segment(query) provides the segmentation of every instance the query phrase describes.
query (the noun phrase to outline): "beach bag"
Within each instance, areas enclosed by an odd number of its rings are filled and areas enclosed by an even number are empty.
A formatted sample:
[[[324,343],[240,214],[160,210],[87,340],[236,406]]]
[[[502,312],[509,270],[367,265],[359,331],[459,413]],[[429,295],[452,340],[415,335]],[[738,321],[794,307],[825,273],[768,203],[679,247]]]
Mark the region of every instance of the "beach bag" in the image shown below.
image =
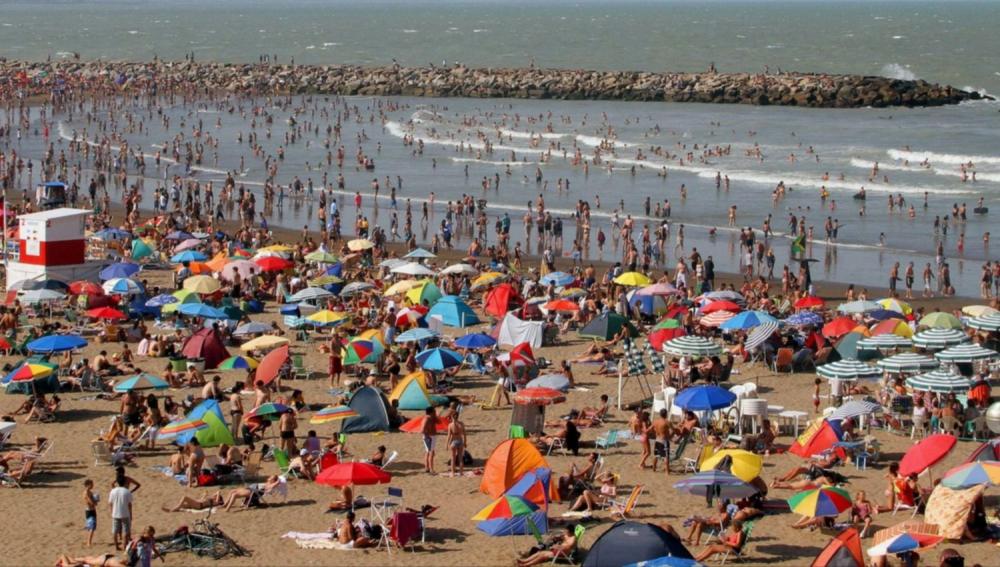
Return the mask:
[[[471,466],[473,463],[473,458],[471,454],[470,454],[468,450],[465,450],[463,454],[462,461],[465,466]]]
[[[197,478],[197,485],[200,487],[213,486],[218,483],[218,478],[215,473],[207,471],[202,471]]]

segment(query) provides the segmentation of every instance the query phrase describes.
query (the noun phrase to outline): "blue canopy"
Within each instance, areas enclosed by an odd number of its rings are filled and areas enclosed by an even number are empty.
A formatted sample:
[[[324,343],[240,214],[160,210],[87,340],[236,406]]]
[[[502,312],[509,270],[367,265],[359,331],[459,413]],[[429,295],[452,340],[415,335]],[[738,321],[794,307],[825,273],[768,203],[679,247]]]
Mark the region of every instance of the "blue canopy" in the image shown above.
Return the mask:
[[[560,271],[556,271],[545,275],[540,278],[540,283],[544,285],[566,286],[575,281],[576,277],[570,274]]]
[[[728,407],[736,400],[736,395],[720,387],[712,385],[705,385],[690,387],[680,392],[676,397],[674,401],[675,405],[685,410],[698,411],[702,411],[713,410]]]
[[[175,263],[179,263],[197,261],[204,261],[208,258],[205,254],[194,250],[186,250],[171,257],[171,262]]]
[[[480,333],[470,333],[457,339],[454,344],[459,347],[473,349],[486,348],[494,346],[498,343],[495,339],[488,335]]]
[[[723,322],[718,328],[725,330],[744,330],[756,327],[766,322],[777,322],[777,319],[765,312],[761,311],[744,311]]]
[[[457,296],[450,295],[441,297],[431,308],[425,317],[429,318],[435,316],[439,316],[442,320],[443,324],[452,327],[464,327],[478,324],[480,322],[474,311]]]
[[[181,305],[177,311],[184,315],[214,319],[223,319],[227,318],[227,314],[222,310],[203,303],[187,303]]]
[[[102,280],[108,280],[116,278],[128,278],[140,271],[140,266],[136,264],[128,262],[119,262],[110,265],[102,270],[99,275]]]
[[[438,371],[442,371],[448,368],[461,365],[463,361],[462,355],[450,349],[444,348],[432,348],[421,352],[416,355],[417,362],[421,364],[421,367],[427,370]]]
[[[440,335],[436,332],[426,328],[415,328],[404,332],[395,337],[394,342],[399,343],[424,340],[439,337]]]
[[[48,335],[32,341],[26,345],[28,350],[32,352],[47,353],[53,353],[73,350],[85,347],[89,343],[84,339],[77,335]]]

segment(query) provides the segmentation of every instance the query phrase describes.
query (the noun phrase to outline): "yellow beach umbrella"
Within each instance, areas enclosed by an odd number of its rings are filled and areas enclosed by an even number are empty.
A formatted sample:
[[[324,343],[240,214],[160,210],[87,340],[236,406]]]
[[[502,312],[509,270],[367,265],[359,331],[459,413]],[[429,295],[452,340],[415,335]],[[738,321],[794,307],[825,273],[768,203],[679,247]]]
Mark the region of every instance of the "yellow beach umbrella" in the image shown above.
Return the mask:
[[[273,252],[281,254],[291,253],[296,250],[292,247],[281,244],[276,244],[268,246],[259,249],[258,252]]]
[[[425,280],[417,280],[410,279],[404,280],[395,283],[383,292],[383,296],[391,296],[400,294],[404,294],[415,287],[422,286]]]
[[[485,272],[476,277],[471,283],[470,290],[474,291],[492,285],[505,279],[509,276],[499,272]]]
[[[344,281],[343,279],[333,275],[324,275],[308,281],[310,286],[321,287],[328,285],[343,283]]]
[[[349,314],[342,312],[337,312],[329,310],[321,310],[306,317],[306,320],[323,325],[332,325],[348,318]]]
[[[360,333],[356,338],[373,341],[373,342],[378,341],[383,347],[387,345],[386,344],[384,336],[380,329],[369,329]]]
[[[759,476],[763,466],[763,460],[761,456],[744,450],[734,449],[724,449],[716,453],[704,461],[699,470],[703,472],[713,470],[725,457],[731,457],[731,465],[730,472],[735,476],[746,482],[750,482],[755,478]]]
[[[962,308],[961,310],[963,314],[973,317],[979,317],[987,315],[993,315],[999,312],[995,309],[985,305],[970,305]]]
[[[291,343],[288,338],[271,335],[263,335],[241,345],[240,349],[245,352],[248,352],[256,350],[270,350],[277,347]]]
[[[161,314],[168,314],[177,311],[181,304],[200,303],[201,301],[199,294],[193,291],[185,289],[174,291],[171,295],[178,299],[178,302],[168,304],[163,306],[161,309]]]
[[[357,239],[347,242],[348,249],[352,251],[357,252],[369,249],[374,247],[374,243],[367,239]]]
[[[877,301],[877,303],[883,308],[890,311],[894,311],[906,315],[910,315],[913,311],[912,307],[907,303],[894,298],[885,298]]]
[[[641,273],[637,272],[627,272],[620,275],[612,281],[617,284],[627,286],[638,287],[651,285],[652,281],[648,277]]]
[[[221,284],[215,279],[210,276],[204,275],[198,275],[187,278],[183,283],[183,289],[201,294],[210,294],[216,292],[221,288]]]

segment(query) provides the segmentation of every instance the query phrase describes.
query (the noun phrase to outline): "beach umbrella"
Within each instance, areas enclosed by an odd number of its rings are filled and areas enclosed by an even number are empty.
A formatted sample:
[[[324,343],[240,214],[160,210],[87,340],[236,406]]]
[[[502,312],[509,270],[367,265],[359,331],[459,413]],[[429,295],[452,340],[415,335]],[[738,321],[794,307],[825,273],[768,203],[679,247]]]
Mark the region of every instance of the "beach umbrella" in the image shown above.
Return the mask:
[[[967,342],[969,340],[967,335],[958,329],[937,329],[934,328],[921,331],[913,337],[913,344],[917,347],[930,350],[936,349],[938,350]]]
[[[626,272],[613,279],[614,283],[625,286],[638,287],[648,286],[652,284],[652,281],[644,274],[637,272]]]
[[[69,284],[65,283],[64,281],[52,278],[46,278],[42,279],[33,279],[24,281],[20,291],[37,290],[46,290],[55,291],[64,294],[64,295],[69,293]]]
[[[889,319],[905,319],[904,315],[898,312],[880,308],[866,313],[865,314],[866,319],[877,321],[883,321]]]
[[[712,328],[717,327],[731,319],[736,315],[732,312],[728,311],[716,311],[703,316],[698,321],[699,325]]]
[[[207,255],[199,251],[193,250],[186,250],[172,256],[169,260],[173,263],[196,262],[201,262],[208,259]]]
[[[403,308],[396,313],[395,320],[396,327],[402,328],[415,327],[419,325],[428,311],[426,307],[417,305]]]
[[[345,281],[341,278],[333,275],[324,275],[308,280],[309,285],[317,287],[330,286],[343,283]]]
[[[259,334],[267,333],[273,330],[272,326],[259,321],[252,321],[241,325],[233,332],[233,335],[238,337]]]
[[[26,362],[18,367],[5,377],[4,382],[24,382],[47,377],[54,373],[57,367],[49,364],[32,362]]]
[[[804,309],[821,308],[825,307],[825,302],[821,298],[809,295],[801,298],[794,302],[794,307],[797,309]]]
[[[939,362],[928,356],[909,352],[894,355],[876,362],[876,366],[884,371],[895,372],[915,372],[927,370],[933,370],[939,366]]]
[[[488,335],[480,333],[469,333],[455,340],[455,346],[463,348],[474,349],[489,348],[494,346],[498,343],[495,339]]]
[[[822,329],[823,336],[832,339],[839,337],[847,333],[852,331],[857,324],[855,320],[849,317],[843,316],[835,319],[824,325]]]
[[[402,265],[395,267],[390,270],[393,273],[414,276],[433,276],[437,274],[436,271],[424,265],[417,262],[407,262]]]
[[[557,297],[564,299],[571,299],[576,300],[589,295],[587,291],[581,288],[577,287],[571,287],[569,288],[564,288],[557,293]]]
[[[396,282],[384,290],[382,295],[386,297],[403,294],[414,288],[424,284],[424,280],[418,280],[408,279]]]
[[[29,304],[34,304],[46,302],[59,301],[65,299],[66,294],[50,289],[36,289],[21,292],[20,300],[24,303]]]
[[[126,379],[120,382],[113,387],[116,392],[122,392],[146,390],[161,390],[169,388],[169,384],[165,381],[148,373],[142,373]]]
[[[353,252],[359,252],[373,248],[375,245],[373,242],[367,239],[355,239],[347,242],[348,249]]]
[[[934,312],[922,317],[919,321],[919,325],[939,329],[961,329],[962,325],[958,318],[949,313],[943,312]]]
[[[717,452],[703,461],[699,469],[702,472],[717,470],[730,473],[744,482],[751,482],[760,475],[763,467],[763,457],[754,453],[739,449],[724,449]]]
[[[173,252],[178,253],[196,248],[202,245],[202,241],[196,238],[191,238],[184,240],[178,244],[173,248]]]
[[[26,344],[27,351],[41,353],[53,353],[69,351],[79,349],[87,346],[88,342],[83,338],[77,335],[49,335],[38,338]]]
[[[883,334],[894,334],[906,338],[913,337],[913,331],[909,325],[903,320],[896,318],[891,318],[882,321],[872,327],[869,335],[876,336]]]
[[[624,567],[705,567],[700,563],[692,559],[668,555],[653,559],[641,561],[624,565]]]
[[[719,355],[723,352],[721,346],[708,338],[697,336],[682,336],[667,341],[663,346],[663,352],[678,356],[690,355],[691,356],[708,356]]]
[[[886,298],[875,301],[878,305],[885,309],[901,313],[905,315],[911,314],[913,310],[911,306],[907,303],[894,298]]]
[[[222,310],[203,303],[182,303],[176,310],[183,315],[196,317],[200,317],[208,319],[223,319],[227,318],[227,314]]]
[[[391,269],[410,263],[406,260],[398,258],[388,258],[381,261],[378,265],[380,267]]]
[[[250,352],[256,350],[264,351],[273,349],[291,343],[288,338],[271,335],[263,335],[247,342],[241,345],[240,350],[244,352]]]
[[[877,378],[881,375],[881,371],[877,368],[856,360],[846,359],[818,366],[815,372],[820,376],[828,379],[847,380],[855,380],[865,378]]]
[[[441,337],[438,332],[425,328],[418,328],[420,327],[408,330],[396,336],[394,342],[398,343],[413,342]]]
[[[371,282],[351,282],[344,286],[340,293],[340,296],[347,297],[368,289],[371,289],[375,287]]]
[[[334,294],[327,290],[320,287],[308,287],[297,292],[290,297],[290,302],[313,301],[335,296]]]
[[[339,487],[347,485],[371,485],[387,483],[392,479],[391,474],[369,463],[355,462],[335,464],[322,470],[315,480],[316,483]]]
[[[94,233],[94,237],[100,240],[122,240],[133,237],[131,233],[122,229],[113,227],[109,227],[100,230]]]
[[[980,317],[980,316],[996,314],[1000,313],[997,309],[986,305],[971,305],[962,307],[961,311],[962,313],[971,317]]]
[[[509,278],[507,274],[496,272],[485,272],[476,277],[471,283],[470,287],[470,291],[476,291],[490,286],[496,284]]]
[[[829,415],[827,419],[832,420],[844,420],[859,416],[872,414],[883,410],[882,406],[877,403],[866,400],[851,400],[838,407]]]
[[[138,238],[132,240],[131,247],[131,259],[136,260],[140,260],[154,255],[154,250],[150,243]]]
[[[819,314],[812,311],[801,311],[790,316],[784,320],[785,324],[792,326],[805,326],[809,325],[818,326],[823,324],[824,318]]]
[[[86,311],[86,315],[91,318],[109,320],[122,320],[127,319],[127,316],[121,311],[117,309],[109,307],[99,307]]]
[[[1000,314],[995,313],[978,316],[966,322],[967,326],[978,330],[987,331],[1000,331]]]
[[[160,294],[146,301],[145,304],[148,307],[162,307],[169,304],[178,303],[180,300],[176,297],[170,294]]]
[[[735,394],[723,388],[713,385],[702,385],[689,387],[683,390],[675,397],[674,404],[679,408],[691,411],[706,411],[724,408],[732,405],[736,398]]]
[[[344,356],[343,361],[344,365],[357,364],[364,362],[373,354],[377,357],[379,353],[376,350],[375,341],[356,338],[352,338],[344,347]]]
[[[906,385],[915,390],[943,393],[965,392],[971,388],[972,384],[971,380],[962,376],[946,370],[936,370],[911,377],[906,379]]]
[[[741,308],[740,305],[728,300],[715,300],[702,307],[700,312],[703,314],[709,314],[720,311],[728,311],[732,313],[740,312]]]
[[[140,271],[140,266],[137,264],[129,262],[119,262],[110,265],[100,271],[99,276],[101,280],[108,280],[116,278],[128,278]]]
[[[334,264],[338,262],[338,257],[335,255],[325,251],[320,250],[316,250],[304,256],[304,260],[311,262]]]
[[[532,502],[519,496],[504,494],[485,507],[472,517],[473,521],[482,521],[504,519],[508,519],[530,515],[538,510],[538,506]]]
[[[720,329],[729,330],[745,330],[754,328],[766,322],[777,323],[777,319],[765,312],[761,311],[744,311],[730,318],[718,326]]]
[[[183,283],[183,289],[201,294],[211,294],[219,290],[222,287],[219,281],[207,275],[197,275],[185,279]]]
[[[284,244],[274,244],[257,249],[259,252],[267,252],[281,254],[290,254],[295,252],[295,248]]]
[[[848,490],[832,486],[821,486],[821,487],[797,493],[787,500],[792,512],[808,517],[835,517],[852,506],[852,500]]]
[[[656,352],[663,352],[663,348],[665,343],[675,338],[683,336],[687,334],[685,329],[681,327],[676,328],[665,328],[652,331],[647,337],[649,343]]]
[[[654,283],[635,291],[635,295],[646,296],[667,296],[681,293],[674,286],[668,283]]]
[[[731,301],[740,304],[745,304],[745,297],[740,293],[734,290],[721,290],[705,293],[700,297],[708,301],[721,300]]]
[[[320,425],[357,416],[359,415],[355,410],[348,406],[344,405],[329,406],[318,411],[310,418],[309,423],[315,425]]]
[[[291,407],[284,404],[272,402],[267,402],[250,411],[246,415],[247,418],[254,417],[262,417],[278,415],[294,411]]]
[[[755,327],[748,335],[744,345],[747,351],[753,351],[769,340],[774,333],[778,331],[780,325],[776,322],[765,322],[759,326]]]
[[[947,434],[936,434],[926,437],[908,449],[900,462],[899,475],[906,476],[913,474],[920,474],[947,456],[955,446],[957,441],[955,436]]]
[[[568,377],[563,374],[544,374],[529,381],[525,386],[526,389],[537,388],[542,388],[556,390],[565,393],[570,389],[570,382]]]
[[[865,338],[858,341],[857,346],[858,350],[865,350],[872,351],[884,349],[889,349],[906,348],[911,347],[913,343],[911,339],[893,334],[885,334],[872,337]]]
[[[329,310],[321,310],[306,317],[305,320],[312,325],[321,326],[335,326],[344,323],[350,319],[350,314],[343,312],[337,312]]]
[[[425,424],[430,416],[424,414],[407,421],[399,427],[400,431],[408,433],[421,433]],[[436,432],[441,433],[446,432],[451,422],[450,418],[443,418],[436,415],[434,424]]]
[[[515,403],[523,405],[539,405],[543,406],[565,402],[566,398],[563,392],[552,388],[536,387],[522,389],[515,393],[514,398]]]
[[[994,486],[1000,486],[1000,461],[975,461],[965,463],[949,470],[940,483],[949,488],[959,490],[979,485]]]
[[[261,268],[254,262],[247,260],[235,260],[225,264],[219,276],[228,281],[235,281],[237,274],[241,280],[245,280],[256,274],[261,273]]]
[[[436,258],[437,255],[427,250],[418,247],[412,251],[403,256],[404,258],[413,259],[427,259]]]
[[[938,534],[938,525],[910,521],[876,532],[873,537],[873,546],[867,550],[868,556],[875,557],[898,554],[911,551],[918,553],[932,548],[945,539]]]
[[[179,241],[189,239],[194,237],[191,233],[184,231],[175,230],[167,234],[164,238],[166,240],[174,240]]]
[[[579,311],[580,307],[576,302],[566,299],[555,299],[544,304],[542,307],[548,311],[553,312],[572,312]]]
[[[254,358],[237,355],[226,358],[219,364],[218,369],[221,370],[252,370],[257,368],[259,363]]]
[[[751,496],[759,492],[756,488],[748,484],[739,478],[728,472],[713,469],[700,472],[674,483],[673,487],[685,493],[698,496],[737,500]]]
[[[682,324],[679,319],[673,318],[665,318],[658,322],[653,328],[653,330],[668,329],[672,329],[683,328]]]
[[[278,256],[267,256],[269,257],[258,258],[253,261],[263,272],[279,272],[290,268],[294,266],[294,262],[291,261]]]
[[[479,270],[469,264],[461,263],[450,265],[441,270],[440,274],[445,275],[460,275],[475,276],[479,274]]]
[[[172,437],[182,433],[201,430],[209,427],[209,424],[202,420],[197,418],[193,419],[186,418],[171,422],[159,429],[157,435],[157,439]]]
[[[462,355],[450,349],[438,347],[422,351],[416,355],[416,359],[423,369],[435,371],[442,371],[448,368],[461,365],[464,359]]]
[[[102,287],[105,292],[109,294],[128,295],[138,294],[144,292],[142,285],[134,280],[129,278],[114,278],[103,283]]]
[[[546,286],[551,285],[558,287],[563,287],[572,283],[577,279],[574,275],[559,271],[551,272],[543,276],[539,279],[539,283]]]
[[[69,289],[70,294],[75,295],[99,296],[104,295],[104,291],[100,284],[86,280],[79,280],[70,284]]]
[[[997,357],[997,352],[973,343],[956,345],[936,353],[935,356],[938,360],[955,363],[970,363],[975,361],[991,359]]]

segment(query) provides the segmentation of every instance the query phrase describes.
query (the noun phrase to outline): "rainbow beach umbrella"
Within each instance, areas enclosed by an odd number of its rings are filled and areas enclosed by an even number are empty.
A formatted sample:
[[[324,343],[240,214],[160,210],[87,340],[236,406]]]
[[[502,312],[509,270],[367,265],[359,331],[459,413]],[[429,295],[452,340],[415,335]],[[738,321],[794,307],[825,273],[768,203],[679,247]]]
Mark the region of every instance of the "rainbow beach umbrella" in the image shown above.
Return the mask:
[[[797,493],[787,500],[793,512],[809,517],[835,517],[852,506],[852,499],[847,491],[841,488],[830,486],[822,486],[822,487]]]
[[[948,471],[941,482],[944,486],[954,489],[963,489],[978,485],[1000,486],[1000,461],[975,461],[970,463],[966,463]]]
[[[313,417],[309,420],[310,424],[320,425],[352,417],[359,415],[356,411],[348,406],[342,405],[337,406],[329,406],[315,413]]]
[[[237,369],[249,370],[256,369],[259,363],[259,362],[250,357],[237,355],[224,359],[218,367],[221,370],[239,370]]]
[[[376,358],[380,353],[379,349],[381,345],[376,346],[378,341],[357,338],[353,338],[344,348],[344,354],[343,363],[346,365],[362,363],[368,361],[368,358],[374,354]]]
[[[538,508],[535,504],[519,496],[504,494],[485,507],[472,517],[472,521],[484,521],[498,519],[508,519],[530,515]]]
[[[208,424],[204,421],[196,418],[192,419],[188,418],[175,421],[168,424],[162,427],[157,434],[158,438],[172,437],[185,432],[196,431],[207,428]]]
[[[143,373],[130,377],[114,386],[115,392],[126,392],[134,390],[160,390],[169,388],[169,384],[163,380],[147,373]]]
[[[54,372],[55,366],[37,363],[25,363],[12,372],[5,381],[16,382],[24,382],[47,377]]]

